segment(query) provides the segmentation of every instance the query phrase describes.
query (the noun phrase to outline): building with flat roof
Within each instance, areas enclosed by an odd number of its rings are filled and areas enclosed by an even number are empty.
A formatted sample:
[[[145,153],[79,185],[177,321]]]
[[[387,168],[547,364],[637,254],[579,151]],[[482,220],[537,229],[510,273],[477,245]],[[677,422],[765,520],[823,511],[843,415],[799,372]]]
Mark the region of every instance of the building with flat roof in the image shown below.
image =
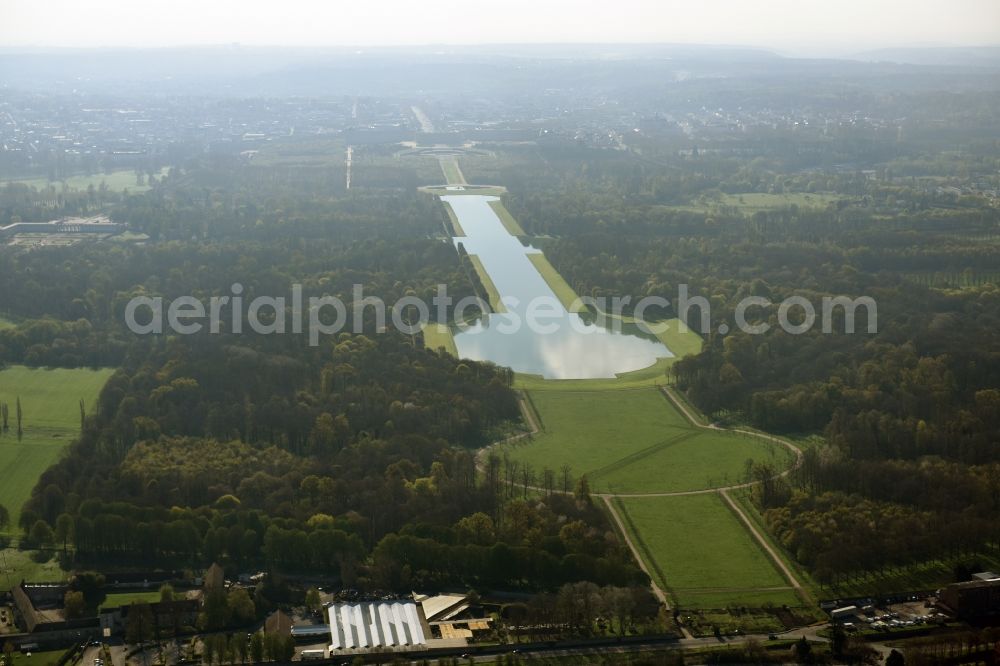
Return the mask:
[[[958,617],[969,619],[975,619],[1000,615],[1000,578],[984,580],[975,579],[971,581],[951,584],[938,591],[938,604]]]
[[[85,218],[75,217],[46,222],[16,222],[0,228],[0,239],[8,238],[18,234],[84,234],[90,233],[103,234],[116,234],[125,230],[126,225],[113,222],[106,216],[96,216]]]

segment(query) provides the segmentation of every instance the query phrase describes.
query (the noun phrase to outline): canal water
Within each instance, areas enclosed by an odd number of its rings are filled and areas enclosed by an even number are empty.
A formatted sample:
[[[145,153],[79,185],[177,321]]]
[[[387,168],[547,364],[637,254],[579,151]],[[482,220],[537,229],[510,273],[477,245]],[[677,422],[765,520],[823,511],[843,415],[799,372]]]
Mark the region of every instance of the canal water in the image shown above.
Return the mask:
[[[457,247],[460,243],[469,254],[478,256],[504,302],[507,312],[493,313],[479,320],[463,331],[455,331],[455,342],[460,357],[493,362],[521,373],[539,374],[549,379],[610,378],[620,373],[642,369],[655,363],[657,359],[672,356],[670,350],[654,336],[633,325],[619,324],[621,330],[587,321],[579,315],[566,310],[528,257],[541,252],[510,234],[490,205],[497,197],[476,195],[442,196],[455,212],[465,236],[452,239]],[[530,313],[540,326],[531,327],[526,323]]]

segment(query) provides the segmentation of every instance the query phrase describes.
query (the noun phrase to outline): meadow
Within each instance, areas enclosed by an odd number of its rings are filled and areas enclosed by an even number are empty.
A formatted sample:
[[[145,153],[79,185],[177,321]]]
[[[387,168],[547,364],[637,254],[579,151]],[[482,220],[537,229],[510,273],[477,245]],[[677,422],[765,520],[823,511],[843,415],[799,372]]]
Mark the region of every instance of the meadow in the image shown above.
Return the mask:
[[[751,436],[694,427],[654,387],[646,389],[599,391],[539,390],[525,391],[526,397],[538,416],[542,431],[528,439],[507,445],[507,453],[514,459],[531,466],[537,473],[546,468],[558,471],[565,463],[571,466],[574,476],[587,474],[591,489],[597,492],[625,493],[680,492],[737,484],[744,480],[747,460],[767,461],[782,469],[791,463],[791,454],[783,447]]]
[[[0,371],[0,403],[7,402],[9,411],[9,430],[0,435],[0,476],[4,481],[0,486],[0,503],[8,509],[11,515],[11,529],[16,529],[21,508],[42,473],[57,460],[61,452],[80,431],[80,411],[79,400],[83,400],[87,409],[95,403],[101,389],[114,371],[110,369],[34,369],[21,366],[12,366]],[[16,402],[20,397],[23,413],[23,438],[17,438]]]
[[[526,235],[522,227],[506,208],[501,201],[492,201],[488,204],[498,216],[506,230],[513,236],[522,236]]]
[[[689,430],[628,458],[620,460],[590,473],[591,485],[616,493],[637,493],[666,491],[675,492],[727,486],[744,482],[748,459],[770,463],[779,470],[788,467],[792,461],[791,454],[782,446],[753,437],[733,433]]]
[[[448,185],[459,185],[466,184],[466,180],[458,164],[457,160],[453,157],[441,157],[440,162],[441,168]]]
[[[52,551],[30,551],[11,547],[0,550],[0,585],[4,589],[8,589],[22,580],[33,582],[59,582],[66,579],[67,574],[60,566],[58,557]]]
[[[430,322],[422,328],[425,348],[435,350],[442,348],[448,353],[457,358],[458,354],[452,331],[448,325]]]
[[[157,589],[153,591],[137,591],[108,594],[100,607],[101,610],[130,605],[134,603],[152,603],[160,601],[161,595]]]
[[[41,189],[51,186],[61,189],[63,185],[72,190],[86,190],[91,184],[96,188],[100,187],[102,183],[106,184],[109,190],[118,191],[142,192],[150,189],[148,182],[144,178],[144,184],[137,185],[135,171],[128,169],[90,175],[75,175],[59,181],[50,181],[46,178],[34,178],[0,182],[0,187],[7,182],[17,182]],[[158,177],[165,176],[168,169],[164,168],[159,172]]]
[[[548,285],[565,309],[570,312],[579,312],[584,309],[584,305],[578,302],[578,296],[575,291],[556,270],[542,252],[528,255],[529,260],[542,276]]]
[[[738,519],[715,492],[688,496],[616,499],[615,505],[659,585],[669,592],[680,606],[695,608],[723,608],[732,603],[749,606],[762,606],[766,604],[797,606],[800,602],[794,591]]]
[[[513,458],[531,465],[539,472],[546,467],[557,471],[564,464],[570,464],[575,476],[601,468],[628,456],[636,454],[670,437],[684,434],[688,428],[683,419],[655,389],[631,391],[596,392],[556,391],[525,391],[528,401],[537,414],[542,431],[523,443],[509,445],[508,451]]]

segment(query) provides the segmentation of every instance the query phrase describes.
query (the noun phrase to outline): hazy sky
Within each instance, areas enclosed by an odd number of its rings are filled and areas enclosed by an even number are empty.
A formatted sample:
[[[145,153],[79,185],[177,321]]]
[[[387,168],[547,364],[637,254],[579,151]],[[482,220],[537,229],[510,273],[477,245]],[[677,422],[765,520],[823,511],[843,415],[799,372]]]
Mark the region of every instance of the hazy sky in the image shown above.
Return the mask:
[[[685,42],[760,45],[790,51],[843,51],[893,45],[959,45],[1000,43],[1000,0],[493,0],[170,0],[163,2],[112,0],[0,0],[0,46],[157,46],[235,43],[260,45],[383,45],[548,42]]]

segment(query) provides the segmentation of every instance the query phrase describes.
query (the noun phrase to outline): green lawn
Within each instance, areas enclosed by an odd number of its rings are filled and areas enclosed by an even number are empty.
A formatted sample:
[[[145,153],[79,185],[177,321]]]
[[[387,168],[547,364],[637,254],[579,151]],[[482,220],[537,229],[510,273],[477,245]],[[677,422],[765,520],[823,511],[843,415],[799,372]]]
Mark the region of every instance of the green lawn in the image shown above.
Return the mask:
[[[430,322],[423,327],[424,342],[426,349],[437,349],[442,348],[451,355],[457,358],[458,354],[451,328],[447,325]]]
[[[59,566],[58,559],[54,553],[21,550],[14,548],[0,549],[0,590],[6,590],[24,580],[30,582],[60,582],[65,580],[67,575]]]
[[[745,528],[716,493],[676,497],[630,498],[616,500],[616,506],[659,584],[670,592],[681,606],[699,608],[722,608],[731,603],[750,605],[777,604],[799,605],[798,597]]]
[[[54,666],[66,652],[65,649],[40,652],[33,652],[30,657],[19,652],[15,651],[13,655],[12,666]]]
[[[87,369],[33,369],[21,366],[12,366],[0,372],[0,402],[7,402],[9,409],[9,430],[0,436],[0,503],[10,510],[12,527],[16,529],[21,509],[42,472],[55,462],[62,451],[80,431],[79,401],[83,399],[88,410],[93,406],[101,389],[113,372],[112,369],[91,370]],[[19,441],[16,434],[16,399],[20,397],[24,418],[24,437]]]
[[[108,594],[105,600],[100,606],[100,610],[125,606],[135,603],[149,603],[158,602],[161,597],[159,590],[153,591],[139,591]]]
[[[539,474],[544,467],[556,470],[569,463],[575,476],[601,468],[627,456],[633,455],[665,439],[684,434],[688,427],[681,417],[654,388],[645,390],[601,392],[547,391],[527,391],[529,400],[540,417],[542,431],[529,441],[510,445],[509,452],[514,458],[532,465]]]
[[[783,562],[787,568],[791,570],[803,586],[806,592],[815,599],[823,598],[831,595],[822,592],[821,588],[812,577],[808,570],[801,566],[770,532],[759,510],[750,497],[751,489],[730,490],[728,495],[740,506],[744,513]]]
[[[132,192],[141,192],[151,189],[144,178],[144,185],[137,185],[135,170],[119,170],[108,173],[100,173],[88,176],[84,175],[72,176],[62,181],[50,181],[45,178],[34,178],[0,182],[0,187],[7,182],[19,182],[40,189],[46,188],[51,185],[59,189],[65,183],[69,189],[83,190],[92,185],[96,188],[100,187],[101,183],[106,183],[109,189],[115,191],[122,191],[127,189]],[[164,167],[158,175],[159,178],[165,175],[168,169]]]
[[[734,484],[742,481],[748,458],[773,461],[777,467],[785,467],[791,463],[791,456],[784,447],[755,438],[733,433],[708,431],[691,426],[656,388],[634,390],[590,391],[533,390],[525,392],[540,417],[542,431],[530,439],[508,445],[508,452],[515,460],[531,465],[538,474],[545,468],[556,470],[569,463],[575,476],[587,473],[592,489],[599,492],[636,493],[688,491]]]
[[[452,157],[442,157],[440,160],[441,168],[446,179],[447,184],[452,185],[458,185],[467,184],[459,166],[456,158]]]
[[[526,235],[524,230],[517,221],[504,206],[502,202],[498,201],[491,201],[489,204],[501,221],[506,230],[513,236],[522,236]]]
[[[591,478],[592,487],[605,488],[617,493],[637,493],[661,491],[687,491],[738,484],[744,481],[747,460],[770,461],[777,469],[784,469],[793,462],[791,454],[782,446],[759,439],[726,432],[715,432],[691,429],[680,435],[664,441],[631,458],[625,459],[593,472]]]
[[[527,255],[529,259],[545,280],[565,309],[570,312],[580,312],[585,309],[583,304],[578,302],[579,298],[575,291],[556,270],[542,252]]]
[[[16,327],[15,323],[7,319],[0,317],[0,330],[10,329]]]
[[[681,319],[673,319],[648,323],[649,329],[670,349],[676,360],[688,355],[700,353],[703,345],[703,338],[688,327]]]

